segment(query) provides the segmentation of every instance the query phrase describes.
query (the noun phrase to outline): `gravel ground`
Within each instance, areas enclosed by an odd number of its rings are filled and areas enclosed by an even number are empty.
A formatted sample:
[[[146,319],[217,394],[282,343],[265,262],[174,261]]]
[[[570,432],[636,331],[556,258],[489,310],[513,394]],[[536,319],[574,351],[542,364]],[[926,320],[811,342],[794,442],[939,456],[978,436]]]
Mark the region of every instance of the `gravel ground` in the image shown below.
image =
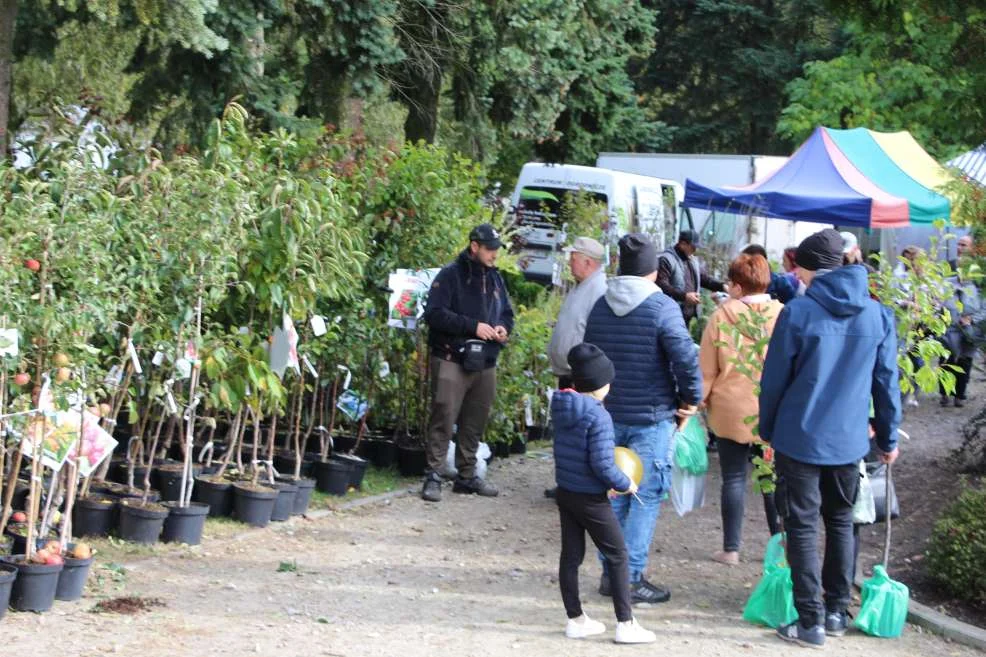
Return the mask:
[[[493,463],[490,476],[503,490],[499,499],[453,496],[447,486],[441,504],[427,504],[412,495],[314,520],[298,518],[263,530],[247,530],[231,522],[209,523],[203,546],[142,548],[103,541],[86,597],[41,615],[10,612],[0,623],[6,645],[16,654],[55,654],[65,657],[119,654],[145,657],[262,654],[266,655],[401,656],[612,655],[611,631],[601,637],[577,642],[563,638],[564,616],[556,581],[558,542],[557,511],[541,492],[552,479],[552,463],[547,455],[531,454]],[[636,612],[641,623],[659,634],[657,645],[618,648],[622,652],[654,655],[772,655],[791,649],[768,630],[741,621],[741,610],[759,575],[759,561],[768,535],[759,502],[748,503],[743,563],[732,568],[707,559],[720,545],[717,465],[713,460],[707,507],[680,519],[666,504],[656,534],[648,577],[673,589],[672,602]],[[826,650],[846,655],[970,655],[979,653],[909,627],[899,640],[878,640],[853,632],[840,639],[830,639]],[[582,571],[587,612],[613,626],[611,603],[595,593],[600,567],[589,557]],[[157,598],[164,604],[130,616],[91,612],[97,601],[119,596]]]

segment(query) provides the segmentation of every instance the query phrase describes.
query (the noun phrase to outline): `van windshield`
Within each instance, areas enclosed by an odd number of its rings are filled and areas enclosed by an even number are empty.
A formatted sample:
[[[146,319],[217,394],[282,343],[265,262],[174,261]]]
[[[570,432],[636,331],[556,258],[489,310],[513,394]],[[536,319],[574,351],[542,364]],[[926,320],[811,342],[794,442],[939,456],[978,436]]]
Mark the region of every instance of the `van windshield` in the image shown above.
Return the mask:
[[[518,202],[515,209],[518,223],[522,225],[545,224],[557,227],[559,225],[558,216],[565,213],[566,199],[572,195],[579,195],[588,202],[600,203],[606,208],[608,203],[607,195],[602,193],[568,189],[531,186],[521,188]]]

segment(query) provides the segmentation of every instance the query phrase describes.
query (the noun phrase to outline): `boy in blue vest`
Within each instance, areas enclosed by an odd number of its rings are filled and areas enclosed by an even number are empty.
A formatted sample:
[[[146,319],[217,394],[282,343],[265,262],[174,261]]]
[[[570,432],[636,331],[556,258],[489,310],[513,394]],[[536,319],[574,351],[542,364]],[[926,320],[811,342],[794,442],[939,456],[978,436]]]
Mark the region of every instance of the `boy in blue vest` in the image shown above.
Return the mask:
[[[620,494],[635,494],[637,485],[616,466],[614,459],[614,426],[602,403],[615,376],[614,365],[599,348],[591,344],[581,343],[570,349],[567,359],[571,369],[574,388],[561,390],[554,394],[551,403],[552,422],[555,428],[554,450],[557,490],[556,499],[560,514],[561,536],[561,553],[559,561],[559,583],[568,619],[565,633],[568,638],[582,638],[603,633],[606,626],[586,616],[581,605],[578,586],[578,571],[585,554],[585,535],[586,531],[608,563],[617,626],[614,639],[616,643],[650,643],[656,640],[654,633],[642,628],[632,616],[628,555],[621,528],[608,498],[607,491],[616,491]]]

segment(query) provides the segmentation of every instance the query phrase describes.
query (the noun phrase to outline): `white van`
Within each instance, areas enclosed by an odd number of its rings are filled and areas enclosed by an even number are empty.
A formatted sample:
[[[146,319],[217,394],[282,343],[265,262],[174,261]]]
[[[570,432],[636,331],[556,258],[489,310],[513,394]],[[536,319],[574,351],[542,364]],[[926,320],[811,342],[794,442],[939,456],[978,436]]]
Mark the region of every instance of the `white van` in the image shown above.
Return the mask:
[[[564,263],[560,256],[560,249],[564,246],[567,236],[558,214],[566,195],[581,190],[606,206],[610,222],[603,243],[613,247],[620,237],[628,232],[642,232],[651,235],[660,251],[673,241],[679,229],[677,211],[684,194],[683,187],[675,181],[587,166],[528,163],[523,166],[511,198],[515,221],[521,243],[520,267],[527,278],[547,283],[558,280],[558,274]],[[689,217],[687,227],[692,228]]]

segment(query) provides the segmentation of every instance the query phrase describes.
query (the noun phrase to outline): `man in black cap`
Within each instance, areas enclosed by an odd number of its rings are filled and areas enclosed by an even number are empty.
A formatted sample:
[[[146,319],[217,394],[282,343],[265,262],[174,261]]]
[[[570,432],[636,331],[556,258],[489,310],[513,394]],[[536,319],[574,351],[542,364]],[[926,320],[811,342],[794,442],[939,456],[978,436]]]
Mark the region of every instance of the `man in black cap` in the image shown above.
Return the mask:
[[[725,284],[702,273],[700,264],[695,254],[700,245],[698,232],[691,230],[682,230],[678,242],[659,256],[657,283],[664,293],[671,297],[679,304],[686,326],[700,313],[700,296],[698,291],[700,287],[715,292],[725,292]]]
[[[598,346],[614,364],[615,377],[604,405],[613,418],[616,444],[635,450],[644,465],[644,474],[636,497],[617,497],[612,503],[623,532],[628,552],[632,600],[634,604],[650,604],[668,601],[671,592],[647,582],[644,576],[661,501],[670,488],[671,466],[669,445],[675,429],[675,414],[693,414],[702,397],[702,382],[697,347],[690,337],[677,304],[656,286],[656,248],[644,234],[628,234],[619,241],[619,275],[609,279],[605,296],[596,302],[588,318],[584,341]],[[611,590],[608,563],[604,560],[600,592],[606,596]]]
[[[763,370],[759,400],[759,437],[774,447],[777,478],[776,500],[787,535],[787,555],[792,571],[794,603],[800,618],[777,629],[780,638],[810,647],[822,647],[827,636],[840,636],[846,632],[854,564],[852,511],[859,484],[859,462],[868,452],[871,423],[882,462],[891,464],[897,457],[897,430],[901,417],[894,313],[869,297],[866,268],[859,264],[843,266],[843,240],[837,231],[828,228],[803,240],[795,254],[796,274],[808,287],[805,295],[791,300],[780,313],[772,334]],[[817,523],[821,515],[826,529],[824,563],[820,569],[817,548]],[[875,417],[869,419],[871,399]]]
[[[424,313],[424,321],[428,324],[433,398],[426,445],[428,468],[421,494],[423,500],[440,502],[442,478],[449,444],[455,425],[457,477],[453,486],[454,493],[475,493],[482,496],[497,496],[497,489],[476,475],[476,455],[495,396],[497,358],[513,327],[513,312],[504,282],[494,265],[502,243],[497,232],[491,224],[482,224],[471,230],[469,245],[456,260],[442,269],[431,286]]]

